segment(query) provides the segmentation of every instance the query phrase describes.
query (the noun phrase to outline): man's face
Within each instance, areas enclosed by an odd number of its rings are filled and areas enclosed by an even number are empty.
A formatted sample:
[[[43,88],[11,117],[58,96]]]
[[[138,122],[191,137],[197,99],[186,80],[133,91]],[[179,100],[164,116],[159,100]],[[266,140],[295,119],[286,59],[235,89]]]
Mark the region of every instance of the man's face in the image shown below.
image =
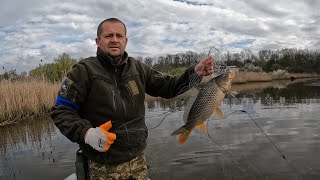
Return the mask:
[[[119,22],[104,22],[102,26],[102,32],[100,36],[96,38],[96,43],[99,48],[105,53],[113,58],[120,57],[124,54],[125,48],[127,43],[127,39],[125,33],[125,28],[123,24]]]

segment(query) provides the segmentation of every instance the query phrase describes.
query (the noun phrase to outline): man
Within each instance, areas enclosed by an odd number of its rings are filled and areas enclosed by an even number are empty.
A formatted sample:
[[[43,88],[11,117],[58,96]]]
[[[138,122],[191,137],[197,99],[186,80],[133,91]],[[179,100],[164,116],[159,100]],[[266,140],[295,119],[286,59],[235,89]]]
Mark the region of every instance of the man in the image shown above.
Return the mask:
[[[89,159],[88,162],[90,179],[147,179],[147,169],[144,151],[146,146],[147,130],[144,117],[145,113],[144,101],[146,93],[152,96],[160,96],[166,98],[171,98],[183,92],[181,87],[190,81],[190,76],[197,74],[197,77],[210,75],[213,71],[212,65],[213,61],[212,56],[201,61],[195,66],[190,67],[180,76],[174,77],[163,74],[140,62],[129,56],[125,50],[128,40],[126,34],[126,27],[123,22],[115,18],[111,18],[103,21],[98,25],[96,42],[97,46],[97,56],[85,59],[76,64],[68,74],[60,89],[56,102],[51,111],[51,116],[55,124],[63,134],[73,142],[77,142],[84,154]]]

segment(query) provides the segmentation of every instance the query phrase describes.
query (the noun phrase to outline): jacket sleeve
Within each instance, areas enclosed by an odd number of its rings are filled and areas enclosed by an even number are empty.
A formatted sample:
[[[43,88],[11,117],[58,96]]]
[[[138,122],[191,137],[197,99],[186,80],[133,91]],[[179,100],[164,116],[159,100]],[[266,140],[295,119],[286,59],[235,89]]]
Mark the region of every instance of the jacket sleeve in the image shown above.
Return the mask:
[[[62,84],[57,97],[55,104],[51,109],[50,115],[54,123],[63,135],[64,135],[73,142],[84,143],[84,137],[87,130],[92,127],[89,121],[80,117],[79,112],[82,103],[84,102],[87,95],[87,90],[88,76],[86,66],[78,62],[67,75],[67,77]]]
[[[159,96],[165,98],[171,98],[183,93],[189,89],[191,88],[191,84],[194,83],[200,82],[201,78],[196,74],[194,70],[195,66],[192,66],[188,67],[184,73],[178,76],[173,76],[165,74],[162,73],[156,70],[145,64],[141,63],[140,64],[143,69],[145,77],[146,85],[146,93],[150,95],[155,97]]]

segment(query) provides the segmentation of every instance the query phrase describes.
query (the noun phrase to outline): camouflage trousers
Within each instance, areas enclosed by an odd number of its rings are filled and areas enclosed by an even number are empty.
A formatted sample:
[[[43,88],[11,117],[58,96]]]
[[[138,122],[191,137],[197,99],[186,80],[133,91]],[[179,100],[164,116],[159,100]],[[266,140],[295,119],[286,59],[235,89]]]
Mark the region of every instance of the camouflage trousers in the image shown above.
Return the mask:
[[[111,165],[101,164],[93,162],[89,162],[88,165],[89,171],[89,175],[91,180],[146,180],[147,178],[147,167],[145,155],[143,153],[139,156],[138,156],[130,161],[116,165]]]

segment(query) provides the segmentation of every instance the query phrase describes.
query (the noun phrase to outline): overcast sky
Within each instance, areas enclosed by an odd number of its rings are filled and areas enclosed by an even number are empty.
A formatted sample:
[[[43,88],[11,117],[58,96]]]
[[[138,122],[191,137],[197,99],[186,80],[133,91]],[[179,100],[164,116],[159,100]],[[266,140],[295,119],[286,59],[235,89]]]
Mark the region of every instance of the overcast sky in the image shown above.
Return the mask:
[[[130,56],[155,56],[167,54],[184,52],[189,50],[199,52],[211,46],[222,48],[234,52],[239,52],[244,49],[250,49],[254,52],[264,49],[299,48],[320,49],[320,12],[320,0],[314,0],[192,0],[94,0],[1,0],[0,13],[0,71],[1,75],[6,70],[15,69],[19,72],[31,70],[41,64],[53,62],[53,59],[64,52],[68,53],[71,57],[76,58],[95,56],[96,48],[95,41],[97,25],[106,18],[115,17],[120,19],[127,25],[128,33],[128,40],[127,51]]]

